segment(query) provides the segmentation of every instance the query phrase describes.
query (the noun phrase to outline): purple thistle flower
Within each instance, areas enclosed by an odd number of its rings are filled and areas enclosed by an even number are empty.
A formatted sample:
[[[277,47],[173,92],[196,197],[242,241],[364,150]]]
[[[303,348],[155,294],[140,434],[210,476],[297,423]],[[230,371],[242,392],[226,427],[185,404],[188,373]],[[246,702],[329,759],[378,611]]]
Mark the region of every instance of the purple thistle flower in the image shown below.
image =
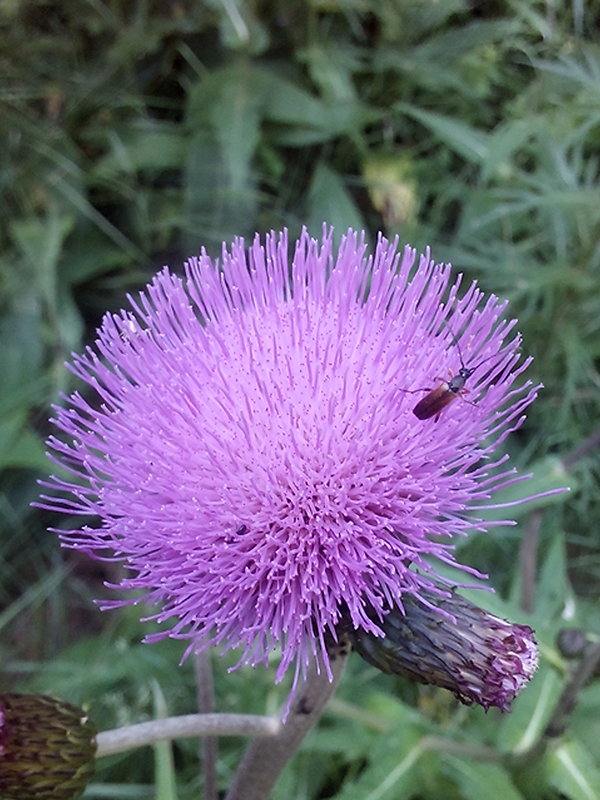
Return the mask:
[[[491,453],[519,424],[538,387],[514,384],[531,360],[520,361],[515,322],[500,319],[506,303],[482,293],[473,282],[459,298],[460,275],[452,281],[450,265],[435,265],[427,251],[416,263],[415,251],[379,238],[374,255],[368,255],[364,236],[349,231],[335,252],[329,231],[317,242],[304,231],[289,254],[286,232],[268,235],[263,246],[258,235],[247,252],[238,239],[216,264],[204,253],[186,264],[184,280],[163,269],[127,311],[105,316],[95,347],[73,357],[72,371],[95,391],[94,398],[74,392],[52,420],[67,438],[49,437],[54,459],[75,477],[51,476],[43,508],[101,519],[101,526],[59,531],[64,546],[123,562],[129,573],[119,587],[143,592],[143,601],[161,606],[152,619],[171,622],[170,629],[146,639],[168,636],[189,640],[189,652],[217,643],[223,649],[243,647],[240,663],[266,662],[271,650],[282,649],[277,680],[293,665],[296,680],[319,650],[328,669],[326,642],[346,612],[355,628],[382,635],[378,618],[410,596],[431,607],[427,592],[441,593],[431,558],[454,565],[454,538],[487,527],[472,511],[487,506],[493,491],[518,479]],[[426,391],[460,370],[462,358],[473,371],[467,399],[459,396],[435,419],[418,420],[412,410]]]

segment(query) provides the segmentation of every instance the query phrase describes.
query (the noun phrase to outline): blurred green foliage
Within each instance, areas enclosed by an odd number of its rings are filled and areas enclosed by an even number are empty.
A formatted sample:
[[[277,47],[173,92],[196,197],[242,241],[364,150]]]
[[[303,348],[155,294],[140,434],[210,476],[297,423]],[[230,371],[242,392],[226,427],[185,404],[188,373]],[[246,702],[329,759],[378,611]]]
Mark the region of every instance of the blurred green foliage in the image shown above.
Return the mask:
[[[5,683],[36,686],[75,702],[92,701],[100,726],[110,727],[151,714],[153,681],[159,681],[171,713],[193,708],[193,675],[186,665],[174,685],[172,668],[181,651],[172,643],[142,647],[137,613],[97,615],[92,607],[112,569],[59,551],[45,515],[28,508],[47,465],[43,452],[48,407],[71,383],[63,361],[90,341],[105,309],[116,309],[165,262],[176,269],[202,246],[216,254],[222,240],[288,225],[293,235],[305,224],[316,233],[325,219],[340,234],[349,226],[383,231],[454,264],[488,290],[510,299],[524,337],[524,350],[537,356],[531,374],[546,385],[524,428],[510,441],[512,459],[523,470],[537,463],[540,490],[562,482],[575,488],[563,503],[522,509],[518,529],[501,528],[468,544],[473,564],[493,570],[493,583],[513,600],[504,613],[513,617],[527,580],[515,557],[524,530],[534,540],[533,615],[545,655],[540,672],[508,718],[458,707],[451,698],[405,685],[354,662],[331,709],[277,787],[277,798],[480,798],[600,798],[600,762],[597,752],[600,686],[591,683],[568,732],[548,757],[517,774],[439,744],[445,740],[472,749],[478,742],[511,753],[546,718],[569,669],[554,648],[554,634],[563,623],[600,633],[595,607],[600,569],[598,484],[600,313],[600,6],[599,0],[497,0],[491,3],[462,0],[264,0],[5,0],[0,5],[0,200],[2,208],[0,272],[0,651]],[[147,797],[154,774],[143,752],[109,760],[101,773],[103,797]],[[276,705],[270,674],[241,671],[218,679],[220,709],[264,712],[267,696]],[[198,796],[196,743],[174,744],[176,768],[181,799]],[[225,787],[242,746],[231,742],[222,748],[219,779]]]

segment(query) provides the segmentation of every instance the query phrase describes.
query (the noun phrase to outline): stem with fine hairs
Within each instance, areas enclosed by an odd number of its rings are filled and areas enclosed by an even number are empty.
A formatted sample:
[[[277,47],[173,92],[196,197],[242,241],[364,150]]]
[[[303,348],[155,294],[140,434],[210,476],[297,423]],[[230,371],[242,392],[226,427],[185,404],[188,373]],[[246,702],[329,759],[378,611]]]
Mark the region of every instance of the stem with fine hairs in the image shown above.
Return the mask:
[[[330,647],[329,654],[332,676],[331,682],[321,661],[313,661],[308,669],[306,677],[297,690],[294,702],[288,713],[282,712],[279,732],[272,738],[252,742],[246,750],[225,800],[267,800],[278,777],[306,734],[317,721],[341,678],[350,648],[347,642],[344,640]]]

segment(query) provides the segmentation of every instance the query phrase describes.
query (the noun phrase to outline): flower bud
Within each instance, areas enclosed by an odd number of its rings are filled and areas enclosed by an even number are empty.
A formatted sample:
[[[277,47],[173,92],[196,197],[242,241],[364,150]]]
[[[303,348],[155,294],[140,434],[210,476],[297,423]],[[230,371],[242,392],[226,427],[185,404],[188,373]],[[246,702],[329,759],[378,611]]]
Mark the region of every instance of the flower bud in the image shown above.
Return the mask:
[[[0,795],[8,800],[72,800],[80,796],[93,774],[96,748],[96,729],[82,710],[65,702],[43,695],[13,694],[0,694]]]
[[[485,709],[495,706],[508,712],[512,701],[534,673],[538,663],[538,651],[532,629],[528,626],[510,623],[478,607],[455,593],[443,598],[431,592],[422,592],[422,596],[434,609],[409,596],[402,597],[403,609],[396,607],[381,620],[371,615],[384,634],[381,638],[360,628],[348,631],[355,650],[367,661],[384,672],[406,676],[416,681],[448,689],[465,704],[477,703]]]

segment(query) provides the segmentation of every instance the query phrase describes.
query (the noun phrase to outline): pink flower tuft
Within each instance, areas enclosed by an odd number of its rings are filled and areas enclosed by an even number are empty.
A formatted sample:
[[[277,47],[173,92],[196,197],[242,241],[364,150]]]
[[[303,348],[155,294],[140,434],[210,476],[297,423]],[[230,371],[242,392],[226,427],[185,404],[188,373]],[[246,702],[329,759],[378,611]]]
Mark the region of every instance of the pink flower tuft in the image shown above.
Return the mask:
[[[514,322],[500,319],[506,304],[470,285],[459,298],[460,276],[452,280],[450,265],[435,265],[427,252],[416,262],[415,251],[380,238],[371,257],[364,238],[349,230],[335,251],[329,231],[317,242],[304,231],[289,256],[286,232],[268,235],[263,246],[258,235],[247,252],[238,239],[216,264],[204,253],[187,263],[183,281],[164,268],[128,310],[104,318],[95,347],[73,357],[72,371],[95,391],[92,399],[74,392],[52,420],[67,438],[50,437],[54,460],[75,477],[52,476],[44,508],[101,519],[101,526],[59,532],[64,546],[124,562],[130,574],[120,588],[143,591],[145,602],[161,606],[153,618],[170,622],[170,629],[147,639],[169,636],[188,640],[194,652],[214,642],[225,649],[243,647],[240,663],[264,663],[275,648],[282,649],[278,679],[293,665],[296,678],[319,650],[327,663],[325,637],[335,634],[344,607],[354,627],[382,635],[376,620],[408,596],[424,601],[422,591],[440,592],[431,559],[454,564],[453,540],[487,526],[468,511],[488,503],[494,490],[517,479],[490,454],[519,424],[538,387],[513,384],[530,362],[520,360]],[[418,420],[412,409],[425,394],[462,368],[476,366],[463,397],[458,393],[436,418]]]

